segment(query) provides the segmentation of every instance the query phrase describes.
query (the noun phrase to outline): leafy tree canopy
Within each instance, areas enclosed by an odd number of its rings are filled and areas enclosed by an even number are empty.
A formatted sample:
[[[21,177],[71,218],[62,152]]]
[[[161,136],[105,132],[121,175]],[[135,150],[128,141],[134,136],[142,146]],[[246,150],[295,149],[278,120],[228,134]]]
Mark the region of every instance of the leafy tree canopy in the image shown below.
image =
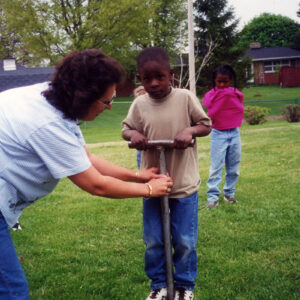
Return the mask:
[[[286,16],[264,13],[259,16],[252,19],[243,29],[241,33],[241,43],[248,46],[253,42],[259,42],[262,47],[292,47],[294,43],[296,35],[300,32],[299,24]]]
[[[144,48],[154,44],[158,46],[162,45],[167,49],[174,49],[178,46],[179,38],[179,32],[182,23],[184,7],[183,0],[176,1],[176,7],[172,1],[154,0],[121,0],[117,1],[105,0],[0,0],[0,7],[4,10],[5,32],[14,36],[22,45],[20,50],[9,54],[17,56],[18,61],[23,61],[26,49],[31,65],[37,65],[46,60],[52,65],[71,50],[82,50],[88,48],[98,48],[117,59],[129,70],[134,69],[137,52]],[[167,16],[167,24],[163,23],[163,15]],[[14,47],[5,47],[10,51],[14,52]]]

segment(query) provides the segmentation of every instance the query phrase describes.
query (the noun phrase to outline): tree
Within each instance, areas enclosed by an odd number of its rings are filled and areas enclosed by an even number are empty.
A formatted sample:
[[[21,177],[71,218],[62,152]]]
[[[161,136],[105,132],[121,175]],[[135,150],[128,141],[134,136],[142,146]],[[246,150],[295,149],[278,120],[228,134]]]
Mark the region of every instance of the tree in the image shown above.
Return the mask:
[[[252,19],[243,29],[241,33],[241,43],[245,45],[249,45],[253,42],[259,42],[262,47],[292,47],[296,36],[300,31],[298,23],[289,18],[284,16],[266,13],[264,13],[259,16]]]
[[[198,90],[207,90],[211,85],[211,74],[215,68],[222,64],[229,64],[234,68],[237,73],[240,87],[246,84],[246,70],[249,60],[243,58],[246,48],[242,46],[238,46],[239,36],[237,28],[239,21],[235,16],[233,7],[228,6],[228,0],[198,0],[194,2],[195,12],[195,43],[196,49],[195,53],[196,61],[196,72],[199,79],[197,81]]]
[[[28,52],[24,51],[24,45],[21,41],[21,37],[16,33],[8,28],[7,25],[7,19],[5,13],[3,9],[0,9],[0,57],[4,58],[5,57],[12,56],[18,53],[22,52],[22,58],[20,62],[23,63],[29,63],[27,62],[31,60],[30,59],[28,55]],[[1,6],[1,1],[0,4]]]
[[[294,40],[293,47],[294,48],[298,50],[300,50],[300,29],[299,31],[296,35]],[[297,16],[300,17],[300,7],[299,9],[297,12]],[[298,25],[299,26],[300,28],[300,25]],[[300,6],[300,2],[299,5]]]
[[[105,0],[0,0],[1,6],[5,12],[7,28],[20,36],[22,42],[32,58],[32,63],[36,65],[47,59],[52,66],[58,60],[71,50],[80,50],[88,48],[99,48],[118,60],[130,70],[135,66],[136,53],[146,46],[150,46],[153,41],[167,44],[169,49],[175,48],[179,38],[170,34],[174,28],[178,28],[182,20],[176,18],[178,10],[183,7],[174,7],[173,1],[153,0],[121,0],[117,1]],[[161,8],[165,9],[168,20],[173,20],[169,27],[161,25],[162,20],[154,16]],[[158,33],[165,33],[166,39],[158,41]],[[175,10],[169,9],[170,6]]]
[[[155,10],[152,21],[152,32],[153,37],[152,41],[154,46],[162,47],[164,49],[170,53],[168,54],[177,54],[178,47],[181,43],[186,37],[187,15],[186,0],[161,0],[158,4]]]

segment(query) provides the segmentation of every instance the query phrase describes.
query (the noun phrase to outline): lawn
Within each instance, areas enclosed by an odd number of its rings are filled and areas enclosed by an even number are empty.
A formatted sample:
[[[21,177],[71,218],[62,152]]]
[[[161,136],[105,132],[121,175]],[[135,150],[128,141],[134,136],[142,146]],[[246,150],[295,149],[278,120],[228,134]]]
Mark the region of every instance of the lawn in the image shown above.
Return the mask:
[[[290,99],[296,99],[300,100],[300,87],[286,88],[282,88],[278,86],[261,86],[257,87],[254,86],[252,87],[245,88],[241,91],[243,92],[245,96],[245,100],[271,100]]]
[[[237,204],[231,205],[222,201],[216,209],[209,211],[205,209],[206,201],[205,195],[209,166],[209,137],[197,139],[199,156],[199,169],[202,179],[202,184],[199,190],[199,231],[197,244],[199,272],[196,283],[195,299],[281,299],[300,299],[300,207],[299,203],[300,171],[300,123],[290,123],[283,121],[272,121],[261,125],[251,126],[244,123],[241,130],[243,152],[240,179],[237,185]],[[142,199],[130,199],[116,200],[91,196],[80,190],[64,178],[53,193],[25,210],[20,220],[23,230],[11,232],[29,282],[31,299],[65,299],[138,300],[145,299],[149,291],[149,281],[144,273],[143,257],[144,253],[144,245],[142,239]],[[120,165],[131,168],[136,168],[136,151],[130,150],[120,137],[120,123],[127,104],[114,104],[112,111],[108,111],[91,124],[82,124],[83,131],[92,152]]]
[[[300,87],[288,88],[281,88],[278,86],[264,86],[260,87],[253,87],[245,88],[241,91],[245,94],[245,105],[252,105],[265,107],[269,108],[270,112],[269,111],[269,116],[277,116],[281,115],[281,108],[288,104],[296,104],[300,105]]]
[[[112,110],[104,112],[101,117],[92,122],[88,122],[82,123],[81,127],[87,143],[96,143],[101,141],[103,142],[122,141],[120,129],[122,120],[125,118],[133,98],[129,97],[127,98],[117,98],[113,106]],[[286,105],[295,103],[294,99],[299,99],[296,101],[300,106],[300,88],[282,88],[274,86],[267,87],[254,87],[242,89],[245,96],[245,105],[255,105],[268,107],[270,110],[269,116],[276,116],[281,115],[281,107]]]

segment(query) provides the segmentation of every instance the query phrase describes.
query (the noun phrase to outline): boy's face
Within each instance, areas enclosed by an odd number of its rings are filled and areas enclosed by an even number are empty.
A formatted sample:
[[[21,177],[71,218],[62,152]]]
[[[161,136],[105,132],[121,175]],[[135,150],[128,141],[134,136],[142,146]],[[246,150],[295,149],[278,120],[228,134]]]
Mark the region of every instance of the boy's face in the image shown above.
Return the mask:
[[[171,71],[167,63],[162,63],[155,61],[148,61],[139,69],[140,75],[139,73],[139,78],[145,89],[150,96],[155,99],[159,99],[163,98],[169,94],[171,89],[170,84],[171,75]]]

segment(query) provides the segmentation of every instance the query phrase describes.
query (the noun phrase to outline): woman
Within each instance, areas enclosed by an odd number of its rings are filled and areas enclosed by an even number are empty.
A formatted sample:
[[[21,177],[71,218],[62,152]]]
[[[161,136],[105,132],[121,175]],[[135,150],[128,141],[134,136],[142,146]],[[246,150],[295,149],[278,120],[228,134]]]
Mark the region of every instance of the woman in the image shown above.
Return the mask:
[[[61,178],[67,177],[77,186],[93,195],[115,198],[144,197],[167,195],[173,183],[171,178],[158,174],[158,170],[154,168],[137,172],[115,165],[90,153],[85,145],[77,120],[92,121],[106,109],[111,109],[116,87],[124,77],[124,70],[118,62],[98,50],[92,49],[79,52],[75,51],[66,56],[58,66],[51,82],[8,90],[0,94],[0,254],[0,299],[28,299],[28,285],[9,233],[8,227],[12,227],[17,221],[23,209],[34,202],[50,193],[55,187]]]

